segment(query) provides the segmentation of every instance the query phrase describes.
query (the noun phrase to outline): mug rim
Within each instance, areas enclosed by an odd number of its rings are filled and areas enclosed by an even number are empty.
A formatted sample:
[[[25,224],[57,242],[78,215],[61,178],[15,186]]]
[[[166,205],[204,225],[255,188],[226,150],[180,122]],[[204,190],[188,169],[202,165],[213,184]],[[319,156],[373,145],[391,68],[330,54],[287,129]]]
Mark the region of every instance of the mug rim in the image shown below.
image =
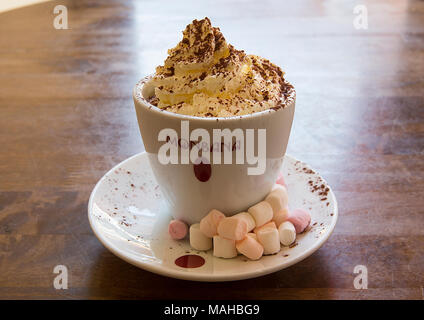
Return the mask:
[[[205,117],[188,115],[176,113],[161,109],[156,106],[152,104],[143,96],[142,91],[144,86],[155,74],[149,74],[137,82],[133,90],[133,99],[145,108],[159,114],[183,120],[196,120],[200,121],[217,122],[226,121],[224,122],[229,122],[237,120],[250,119],[256,118],[268,115],[294,107],[296,99],[296,92],[294,86],[290,96],[291,100],[289,102],[285,107],[281,107],[277,109],[268,109],[244,115],[237,116],[223,117]]]

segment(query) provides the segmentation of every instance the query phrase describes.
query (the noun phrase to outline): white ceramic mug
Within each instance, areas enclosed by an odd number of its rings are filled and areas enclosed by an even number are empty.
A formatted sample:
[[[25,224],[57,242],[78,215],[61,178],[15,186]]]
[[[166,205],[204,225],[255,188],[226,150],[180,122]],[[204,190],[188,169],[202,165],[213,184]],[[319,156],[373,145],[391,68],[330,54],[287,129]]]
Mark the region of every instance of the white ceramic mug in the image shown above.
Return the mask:
[[[242,211],[262,200],[271,190],[277,178],[282,164],[290,133],[295,109],[295,95],[290,103],[283,108],[267,110],[247,115],[222,118],[197,117],[178,114],[159,109],[148,102],[148,98],[154,94],[154,88],[148,81],[153,76],[147,76],[136,85],[133,92],[133,97],[142,139],[154,174],[164,196],[168,200],[172,216],[176,219],[180,219],[190,224],[199,222],[211,209],[217,209],[228,215],[232,215]],[[263,174],[257,175],[248,175],[247,169],[253,166],[247,163],[236,165],[234,150],[232,164],[214,164],[212,154],[210,165],[180,164],[161,164],[158,157],[158,153],[162,145],[168,142],[158,141],[159,133],[162,129],[171,128],[181,137],[181,121],[188,121],[190,132],[199,128],[206,129],[212,138],[214,129],[228,129],[233,130],[240,127],[245,133],[247,129],[266,129],[266,166]],[[255,145],[255,153],[259,149]]]

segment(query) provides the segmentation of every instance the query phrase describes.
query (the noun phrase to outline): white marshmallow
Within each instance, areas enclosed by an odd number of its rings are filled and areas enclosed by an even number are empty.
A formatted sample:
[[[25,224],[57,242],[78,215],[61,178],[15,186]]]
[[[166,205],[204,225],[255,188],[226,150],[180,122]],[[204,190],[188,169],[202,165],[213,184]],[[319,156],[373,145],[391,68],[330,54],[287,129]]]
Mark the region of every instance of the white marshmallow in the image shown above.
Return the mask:
[[[273,210],[271,206],[268,202],[264,201],[262,201],[248,209],[248,213],[250,213],[254,219],[257,227],[261,226],[270,221],[273,217]]]
[[[277,229],[273,228],[263,228],[257,232],[257,237],[259,242],[264,248],[264,253],[265,255],[270,254],[274,254],[280,251],[281,248],[280,243],[279,233]]]
[[[191,225],[189,230],[190,236],[190,243],[191,247],[197,250],[204,251],[206,251],[212,248],[212,238],[206,237],[200,229],[200,225],[201,224],[197,223],[192,225]]]
[[[213,255],[217,257],[226,258],[232,258],[237,256],[237,252],[236,247],[235,240],[232,240],[224,238],[220,236],[217,235],[213,237]]]
[[[247,224],[247,231],[249,232],[253,230],[255,228],[256,224],[254,218],[247,212],[242,212],[232,216],[235,217],[245,220]]]
[[[291,222],[287,221],[284,222],[279,225],[278,230],[281,244],[285,245],[283,246],[288,246],[292,244],[296,239],[296,231],[294,226]]]
[[[276,186],[268,195],[265,199],[265,201],[269,203],[271,206],[273,210],[273,217],[275,218],[277,214],[280,210],[282,210],[288,206],[288,196],[287,191],[285,187],[280,185],[276,185]]]

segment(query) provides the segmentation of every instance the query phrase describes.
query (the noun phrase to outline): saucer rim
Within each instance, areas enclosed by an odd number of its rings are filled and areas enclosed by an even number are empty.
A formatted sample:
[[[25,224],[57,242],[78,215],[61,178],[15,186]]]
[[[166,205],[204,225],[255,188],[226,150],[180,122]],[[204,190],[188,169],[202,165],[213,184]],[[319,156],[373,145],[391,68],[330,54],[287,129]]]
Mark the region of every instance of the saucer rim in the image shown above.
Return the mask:
[[[332,221],[325,235],[319,238],[315,244],[303,252],[297,257],[289,262],[279,264],[275,266],[255,271],[251,271],[238,274],[222,274],[218,275],[203,273],[194,273],[176,269],[172,269],[161,264],[155,264],[143,262],[126,256],[124,251],[118,248],[110,241],[104,237],[102,233],[97,227],[93,219],[92,209],[93,205],[94,197],[99,187],[109,174],[113,172],[118,168],[131,161],[135,158],[147,156],[147,152],[143,151],[132,156],[124,160],[113,167],[102,176],[96,184],[90,195],[88,205],[88,218],[91,229],[99,241],[110,251],[115,255],[125,261],[135,266],[150,272],[164,276],[184,280],[206,282],[218,282],[235,281],[259,277],[279,271],[289,267],[307,258],[319,249],[326,242],[333,232],[338,219],[338,205],[336,197],[331,187],[323,177],[319,173],[314,170],[317,175],[328,185],[329,189],[328,193],[333,200],[334,206]],[[285,158],[291,158],[294,162],[299,161],[307,165],[307,164],[286,153]]]

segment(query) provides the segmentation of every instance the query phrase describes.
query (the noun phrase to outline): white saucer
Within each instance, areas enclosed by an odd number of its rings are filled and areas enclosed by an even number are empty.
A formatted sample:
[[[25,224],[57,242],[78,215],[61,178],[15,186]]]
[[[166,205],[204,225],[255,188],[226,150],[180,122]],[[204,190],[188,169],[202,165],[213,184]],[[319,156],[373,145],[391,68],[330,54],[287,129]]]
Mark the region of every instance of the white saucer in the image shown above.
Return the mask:
[[[289,208],[304,208],[311,213],[312,219],[309,230],[297,236],[295,245],[290,248],[284,246],[278,254],[263,257],[257,261],[251,261],[242,256],[231,259],[214,258],[211,251],[201,252],[191,249],[188,240],[176,241],[171,239],[167,231],[171,215],[151,170],[146,153],[140,153],[120,163],[103,176],[93,190],[89,200],[88,213],[90,224],[97,238],[113,253],[124,260],[136,266],[151,272],[175,278],[198,281],[227,281],[245,279],[261,276],[286,268],[306,258],[322,246],[334,229],[338,215],[336,198],[326,182],[316,173],[306,165],[286,154],[282,170],[289,193]],[[183,268],[175,264],[175,259],[188,254],[198,255],[205,259],[203,266],[195,268]],[[325,192],[327,186],[329,191]]]

